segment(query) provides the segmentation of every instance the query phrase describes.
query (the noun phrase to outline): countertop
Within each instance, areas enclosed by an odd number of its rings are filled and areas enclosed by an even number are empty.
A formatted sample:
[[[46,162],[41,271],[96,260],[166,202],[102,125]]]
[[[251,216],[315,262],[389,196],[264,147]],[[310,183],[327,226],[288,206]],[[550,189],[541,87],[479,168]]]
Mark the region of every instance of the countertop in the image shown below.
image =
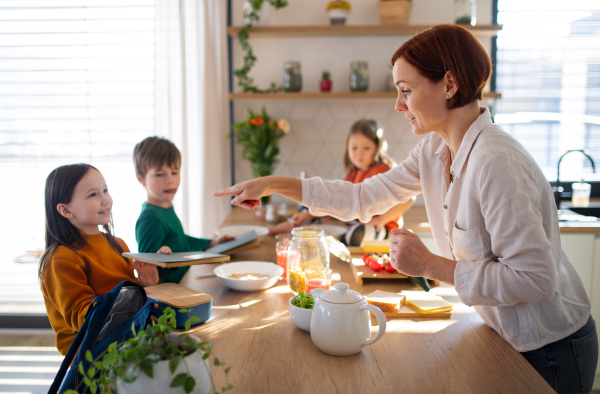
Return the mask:
[[[426,233],[431,231],[425,206],[413,206],[403,215],[404,223],[404,227],[409,229],[417,233]],[[600,221],[590,222],[566,221],[568,222],[559,222],[559,225],[561,233],[600,233]]]
[[[461,303],[453,287],[445,285],[433,288],[432,292],[453,303],[454,309],[450,319],[393,319],[388,321],[386,333],[381,340],[353,356],[337,357],[322,353],[312,342],[310,334],[298,329],[291,321],[288,310],[288,302],[292,294],[284,281],[267,290],[249,293],[236,292],[226,288],[214,277],[195,278],[213,270],[214,264],[192,266],[182,281],[182,285],[213,295],[212,318],[191,331],[203,340],[214,342],[214,355],[231,366],[229,381],[238,393],[398,393],[484,393],[499,392],[528,393],[552,393],[551,388],[517,351],[486,325],[474,309]],[[377,289],[397,292],[403,289],[416,289],[405,279],[371,281],[359,286],[354,282],[349,265],[331,255],[332,280],[347,282],[351,288],[365,295]],[[275,261],[275,239],[267,235],[259,237],[262,246],[232,255],[232,261]],[[240,224],[262,224],[254,218],[253,212],[234,207],[223,225]],[[225,384],[222,368],[210,366],[217,391]]]

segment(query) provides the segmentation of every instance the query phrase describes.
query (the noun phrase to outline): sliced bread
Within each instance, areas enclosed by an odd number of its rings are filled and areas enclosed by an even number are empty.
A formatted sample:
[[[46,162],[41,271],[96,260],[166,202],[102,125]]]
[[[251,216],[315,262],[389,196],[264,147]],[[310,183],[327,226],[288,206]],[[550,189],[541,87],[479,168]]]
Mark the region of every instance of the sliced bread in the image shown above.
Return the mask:
[[[376,291],[372,293],[367,295],[367,302],[378,307],[385,313],[397,313],[400,309],[405,303],[406,296],[396,293],[381,291]]]

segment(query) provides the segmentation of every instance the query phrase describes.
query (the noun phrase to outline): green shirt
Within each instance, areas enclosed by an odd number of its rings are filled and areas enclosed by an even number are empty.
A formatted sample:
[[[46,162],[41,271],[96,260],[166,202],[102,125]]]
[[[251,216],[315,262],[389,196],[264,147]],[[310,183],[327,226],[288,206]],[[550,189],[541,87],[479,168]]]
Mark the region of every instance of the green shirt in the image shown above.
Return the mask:
[[[144,202],[142,206],[142,211],[136,223],[135,233],[139,253],[155,253],[163,246],[167,246],[175,253],[198,251],[202,251],[206,249],[211,240],[192,237],[185,234],[181,223],[175,212],[173,207],[167,208],[160,207]],[[160,279],[160,283],[164,283],[168,282],[179,283],[190,267],[166,268],[157,267]]]

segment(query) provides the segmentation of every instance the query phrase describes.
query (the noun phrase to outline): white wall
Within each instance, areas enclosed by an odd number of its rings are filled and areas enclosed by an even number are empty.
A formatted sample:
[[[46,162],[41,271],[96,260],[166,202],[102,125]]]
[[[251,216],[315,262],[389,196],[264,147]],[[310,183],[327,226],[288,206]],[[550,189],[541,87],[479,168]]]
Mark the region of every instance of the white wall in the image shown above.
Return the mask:
[[[248,107],[258,110],[265,105],[269,114],[276,118],[283,117],[291,121],[292,131],[281,142],[281,162],[276,170],[277,174],[299,176],[300,171],[305,171],[307,176],[322,176],[328,178],[343,177],[342,159],[345,139],[351,124],[362,117],[373,118],[382,123],[390,146],[389,154],[398,162],[404,159],[420,138],[413,136],[404,115],[394,112],[394,99],[366,100],[260,101],[236,101],[235,106],[235,122],[245,119]],[[370,77],[369,91],[382,91],[391,72],[389,61],[393,53],[409,36],[344,37],[286,37],[276,38],[251,36],[250,41],[258,60],[250,74],[258,86],[264,88],[272,82],[281,83],[283,78],[283,61],[293,60],[301,62],[304,92],[317,92],[322,70],[332,70],[333,91],[349,92],[350,62],[356,60],[368,61]],[[328,15],[325,10],[328,0],[290,0],[288,6],[279,10],[271,10],[268,24],[273,26],[308,25],[329,25]],[[410,24],[421,25],[452,23],[454,17],[453,0],[419,0],[413,2]],[[380,24],[376,0],[351,0],[352,10],[347,25],[371,25]],[[477,15],[479,24],[491,24],[491,0],[477,0]],[[249,164],[243,161],[237,148],[236,161],[236,181],[251,179]],[[233,0],[233,24],[239,26],[243,24],[242,15],[243,0]],[[234,39],[234,68],[240,68],[243,62],[243,53],[238,41]],[[489,52],[490,39],[482,38],[482,43]],[[242,91],[236,85],[234,91]]]

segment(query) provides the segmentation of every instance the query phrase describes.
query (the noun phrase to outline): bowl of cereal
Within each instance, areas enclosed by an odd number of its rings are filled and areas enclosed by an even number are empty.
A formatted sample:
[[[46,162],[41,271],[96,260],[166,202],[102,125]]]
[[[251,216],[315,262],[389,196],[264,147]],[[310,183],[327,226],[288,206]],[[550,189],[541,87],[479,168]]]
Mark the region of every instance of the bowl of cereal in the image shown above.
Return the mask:
[[[246,261],[242,262],[227,263],[219,266],[213,271],[221,283],[225,286],[233,290],[244,292],[249,292],[263,290],[271,287],[276,284],[283,273],[283,268],[275,263],[254,261]]]

